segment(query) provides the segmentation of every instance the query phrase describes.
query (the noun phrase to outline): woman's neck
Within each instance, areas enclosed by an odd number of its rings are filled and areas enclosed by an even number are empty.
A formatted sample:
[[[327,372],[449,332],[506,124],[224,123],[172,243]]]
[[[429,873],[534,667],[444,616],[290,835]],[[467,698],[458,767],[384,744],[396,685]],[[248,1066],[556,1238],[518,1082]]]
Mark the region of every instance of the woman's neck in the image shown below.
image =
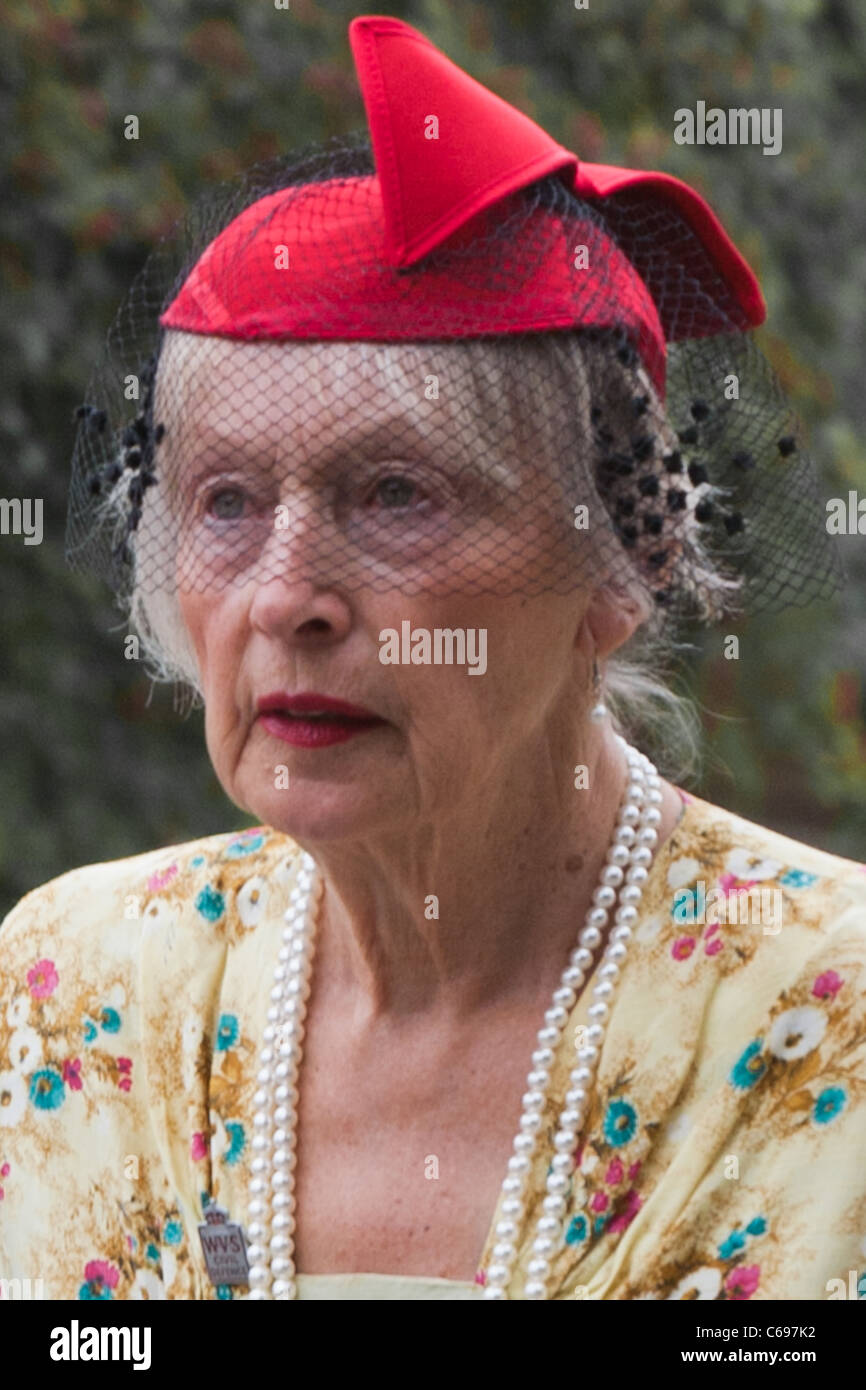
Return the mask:
[[[478,789],[436,822],[408,824],[403,832],[345,844],[307,845],[325,878],[315,965],[317,999],[338,1002],[346,1024],[361,1027],[386,1017],[391,1023],[411,1023],[413,1015],[440,1016],[444,1026],[483,1009],[506,1009],[535,996],[548,1001],[588,911],[610,843],[626,781],[626,760],[608,725],[590,735],[571,768],[566,787],[551,772],[563,762],[533,754],[522,768],[511,767],[499,786]],[[671,832],[681,809],[678,795],[666,786],[659,843]],[[572,770],[580,762],[586,767],[586,787],[576,788]]]

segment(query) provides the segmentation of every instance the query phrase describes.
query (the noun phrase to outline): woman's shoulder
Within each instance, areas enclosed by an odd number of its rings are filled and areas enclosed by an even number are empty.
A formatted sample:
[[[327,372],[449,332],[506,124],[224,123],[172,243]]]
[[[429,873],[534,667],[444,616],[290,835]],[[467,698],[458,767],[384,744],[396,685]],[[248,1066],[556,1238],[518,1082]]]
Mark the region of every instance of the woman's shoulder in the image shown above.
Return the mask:
[[[866,940],[866,865],[816,847],[681,791],[686,808],[666,847],[667,886],[675,890],[696,889],[699,882],[723,904],[736,896],[751,895],[756,905],[765,899],[769,911],[773,894],[779,912],[784,910],[784,920],[835,932],[841,925],[858,927]]]
[[[866,864],[806,843],[681,790],[680,794],[686,804],[686,812],[680,824],[698,848],[716,854],[722,851],[736,858],[750,858],[753,869],[759,856],[764,868],[781,868],[792,880],[814,874],[817,879],[849,880],[866,890]],[[797,873],[798,866],[802,866],[801,874]]]
[[[96,862],[73,868],[27,892],[0,923],[0,948],[6,968],[17,940],[31,953],[39,929],[56,931],[69,940],[84,932],[91,940],[122,927],[131,936],[133,923],[145,921],[169,901],[175,908],[188,899],[198,902],[198,915],[212,924],[218,922],[227,896],[255,875],[291,877],[301,850],[290,837],[267,826],[259,826],[240,831],[224,832],[107,861]]]

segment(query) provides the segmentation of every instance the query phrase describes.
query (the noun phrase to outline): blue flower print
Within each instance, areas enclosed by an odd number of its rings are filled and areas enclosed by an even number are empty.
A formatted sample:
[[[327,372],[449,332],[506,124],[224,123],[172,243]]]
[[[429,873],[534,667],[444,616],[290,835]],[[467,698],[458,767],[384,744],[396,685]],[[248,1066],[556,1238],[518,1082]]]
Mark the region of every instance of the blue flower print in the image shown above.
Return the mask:
[[[218,1285],[216,1288],[216,1295],[218,1300],[230,1300],[233,1298],[233,1294],[231,1286],[227,1285]]]
[[[587,1238],[588,1230],[588,1224],[585,1214],[582,1213],[573,1217],[570,1222],[565,1233],[565,1242],[570,1245],[582,1243]]]
[[[147,1245],[145,1254],[147,1259],[155,1263],[159,1263],[160,1259],[159,1251],[156,1245],[152,1242]]]
[[[621,1099],[610,1101],[604,1120],[603,1127],[604,1137],[611,1146],[616,1148],[624,1146],[633,1138],[637,1128],[637,1114],[633,1106]]]
[[[222,1014],[220,1018],[217,1033],[216,1046],[218,1051],[226,1051],[236,1044],[239,1034],[239,1027],[237,1017],[232,1014]]]
[[[810,886],[818,881],[818,875],[803,870],[795,869],[790,869],[778,879],[779,883],[787,887],[802,889]]]
[[[82,1031],[85,1044],[92,1043],[97,1036],[97,1029],[95,1024],[87,1018],[84,1022]]]
[[[830,1087],[822,1091],[816,1099],[813,1111],[813,1119],[820,1124],[828,1124],[842,1111],[846,1102],[846,1093],[841,1087]]]
[[[189,861],[189,867],[194,868],[200,867],[201,865],[205,863],[205,856],[201,854],[198,854]]]
[[[724,1242],[718,1246],[719,1257],[724,1260],[730,1259],[746,1246],[746,1239],[742,1232],[736,1230],[731,1232]]]
[[[595,1235],[601,1235],[604,1231],[607,1220],[607,1216],[598,1216],[593,1223],[593,1230]]]
[[[121,1020],[117,1011],[110,1007],[106,1007],[101,1010],[100,1016],[100,1022],[101,1026],[104,1031],[112,1034],[119,1031],[121,1024]]]
[[[175,1218],[170,1218],[165,1225],[163,1233],[163,1238],[166,1244],[174,1247],[182,1242],[183,1232],[180,1221]]]
[[[766,1070],[766,1064],[759,1056],[763,1046],[763,1039],[757,1039],[750,1043],[737,1061],[729,1076],[730,1082],[739,1089],[747,1090],[753,1086],[762,1076]]]
[[[694,923],[704,913],[706,906],[706,895],[704,886],[700,883],[695,889],[686,888],[678,889],[674,896],[672,911],[672,917],[675,923],[681,925]]]
[[[228,858],[237,858],[253,853],[261,848],[264,843],[264,834],[258,834],[234,841],[224,850],[224,856]]]
[[[86,1282],[80,1286],[78,1298],[81,1300],[101,1300],[99,1301],[111,1300],[113,1296],[111,1288],[106,1285],[90,1282]]]
[[[37,1071],[32,1075],[29,1092],[30,1099],[37,1108],[44,1110],[53,1110],[58,1108],[63,1102],[65,1098],[65,1086],[60,1074],[48,1067]]]
[[[210,922],[215,922],[223,915],[225,908],[225,900],[223,894],[207,884],[199,893],[195,900],[195,905],[199,913]]]
[[[746,1227],[746,1233],[751,1236],[757,1236],[763,1234],[766,1230],[766,1220],[761,1216],[757,1216],[750,1221]]]
[[[226,1122],[225,1128],[230,1141],[229,1146],[223,1156],[223,1162],[231,1166],[237,1162],[245,1147],[245,1133],[242,1123],[236,1122]]]

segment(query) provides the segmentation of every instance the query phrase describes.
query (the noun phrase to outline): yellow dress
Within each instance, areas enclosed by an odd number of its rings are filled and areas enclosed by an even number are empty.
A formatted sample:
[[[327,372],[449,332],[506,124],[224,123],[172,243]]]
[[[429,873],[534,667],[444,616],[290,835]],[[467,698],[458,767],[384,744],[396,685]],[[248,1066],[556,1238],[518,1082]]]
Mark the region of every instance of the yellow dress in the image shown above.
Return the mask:
[[[552,1261],[551,1295],[558,1299],[823,1299],[866,1296],[866,868],[780,836],[683,793],[684,814],[654,860],[606,1031],[593,1101],[579,1143],[562,1239]],[[286,835],[261,827],[74,870],[23,897],[0,928],[0,1276],[49,1299],[231,1299],[246,1291],[210,1285],[196,1228],[213,1201],[243,1225],[247,1221],[252,1100],[262,1030],[298,849]],[[476,1283],[370,1274],[299,1275],[299,1299],[461,1299],[481,1297],[498,1213],[493,1213]],[[556,1057],[510,1296],[520,1298],[578,1027],[587,1023],[588,987],[573,1012]],[[502,1097],[517,1125],[520,1097]]]

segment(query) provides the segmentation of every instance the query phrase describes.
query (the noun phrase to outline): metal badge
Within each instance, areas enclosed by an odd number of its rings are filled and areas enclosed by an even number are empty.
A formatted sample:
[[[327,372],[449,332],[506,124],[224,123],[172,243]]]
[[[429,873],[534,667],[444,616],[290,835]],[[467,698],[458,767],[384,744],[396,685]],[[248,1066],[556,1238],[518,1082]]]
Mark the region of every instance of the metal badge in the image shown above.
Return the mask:
[[[239,1223],[228,1221],[228,1211],[213,1203],[205,1211],[205,1221],[198,1226],[198,1230],[209,1278],[214,1285],[249,1285],[249,1267],[243,1230]]]

